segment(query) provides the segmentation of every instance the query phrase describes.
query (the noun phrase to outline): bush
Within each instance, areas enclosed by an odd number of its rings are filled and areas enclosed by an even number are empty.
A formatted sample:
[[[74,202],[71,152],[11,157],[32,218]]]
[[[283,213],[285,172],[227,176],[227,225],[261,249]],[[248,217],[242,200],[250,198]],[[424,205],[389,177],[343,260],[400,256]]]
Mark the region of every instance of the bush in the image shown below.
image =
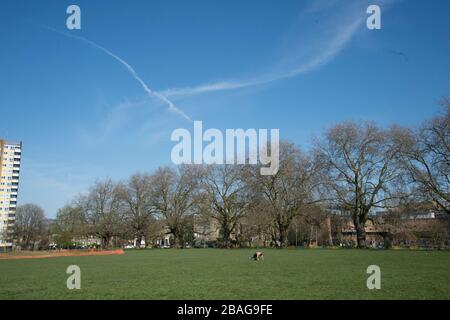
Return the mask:
[[[386,239],[384,242],[384,249],[386,249],[387,250],[392,248],[392,241],[390,239]]]

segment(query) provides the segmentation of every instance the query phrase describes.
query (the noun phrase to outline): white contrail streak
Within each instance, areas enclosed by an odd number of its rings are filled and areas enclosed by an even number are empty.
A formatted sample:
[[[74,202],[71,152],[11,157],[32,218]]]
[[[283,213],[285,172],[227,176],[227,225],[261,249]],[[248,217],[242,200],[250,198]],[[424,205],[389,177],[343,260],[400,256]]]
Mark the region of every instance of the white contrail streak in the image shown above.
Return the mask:
[[[171,97],[188,96],[200,94],[209,92],[235,89],[259,85],[265,84],[276,81],[297,76],[313,70],[325,64],[334,59],[351,39],[358,29],[364,19],[359,18],[349,24],[329,42],[327,47],[313,58],[296,67],[284,72],[272,73],[268,73],[251,79],[238,81],[225,81],[206,84],[193,87],[177,88],[168,89],[162,92],[164,96]]]
[[[86,38],[79,36],[70,34],[54,29],[50,27],[44,27],[47,29],[65,36],[71,38],[76,39],[85,43],[105,53],[123,65],[127,70],[132,77],[139,82],[146,93],[150,96],[156,97],[164,102],[169,106],[168,110],[179,115],[192,122],[192,119],[182,110],[175,106],[175,104],[164,95],[149,88],[149,87],[136,72],[133,67],[120,57],[110,51],[104,47]]]

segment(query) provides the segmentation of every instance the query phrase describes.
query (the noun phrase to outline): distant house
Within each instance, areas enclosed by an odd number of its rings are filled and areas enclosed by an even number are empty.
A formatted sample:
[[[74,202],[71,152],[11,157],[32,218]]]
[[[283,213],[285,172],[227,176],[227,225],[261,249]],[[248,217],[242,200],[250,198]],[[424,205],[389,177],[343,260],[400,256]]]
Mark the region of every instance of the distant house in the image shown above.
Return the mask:
[[[401,216],[389,215],[389,212],[380,213],[368,219],[365,225],[366,240],[369,245],[375,246],[385,242],[388,238],[395,246],[406,247],[447,248],[450,246],[450,219],[449,215],[444,213],[431,211],[418,212],[403,214]],[[342,242],[351,242],[356,243],[356,231],[352,219],[346,219],[341,228]]]
[[[87,236],[89,237],[85,237],[73,238],[72,241],[75,245],[83,248],[100,247],[102,243],[100,238],[93,236]]]
[[[167,227],[166,226],[164,235],[160,236],[155,242],[157,247],[161,247],[165,248],[166,247],[170,247],[174,242],[173,237],[169,231]]]
[[[365,225],[366,241],[370,243],[376,243],[384,241],[385,237],[387,236],[388,232],[384,227],[384,226],[377,222],[377,220],[373,218],[368,218]],[[351,241],[356,243],[357,239],[355,226],[352,220],[348,219],[342,226],[341,232],[343,241]]]
[[[409,215],[409,219],[446,219],[448,216],[448,214],[444,212],[436,211],[428,210],[430,211],[418,212],[414,213]]]

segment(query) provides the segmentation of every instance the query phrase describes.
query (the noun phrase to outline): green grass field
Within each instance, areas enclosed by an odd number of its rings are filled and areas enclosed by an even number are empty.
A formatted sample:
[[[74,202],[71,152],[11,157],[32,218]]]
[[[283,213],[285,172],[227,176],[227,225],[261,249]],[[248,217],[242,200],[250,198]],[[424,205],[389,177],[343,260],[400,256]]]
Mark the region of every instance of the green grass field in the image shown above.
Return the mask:
[[[247,259],[253,251],[241,249],[231,250],[209,249],[152,249],[127,251],[125,255],[107,256],[68,257],[26,260],[0,260],[0,299],[450,299],[450,252],[430,251],[391,251],[321,249],[306,249],[264,250],[266,260],[258,262]],[[81,268],[81,290],[68,290],[66,286],[66,268],[73,263]],[[368,290],[366,286],[367,275],[366,270],[372,263],[381,267],[381,290]]]

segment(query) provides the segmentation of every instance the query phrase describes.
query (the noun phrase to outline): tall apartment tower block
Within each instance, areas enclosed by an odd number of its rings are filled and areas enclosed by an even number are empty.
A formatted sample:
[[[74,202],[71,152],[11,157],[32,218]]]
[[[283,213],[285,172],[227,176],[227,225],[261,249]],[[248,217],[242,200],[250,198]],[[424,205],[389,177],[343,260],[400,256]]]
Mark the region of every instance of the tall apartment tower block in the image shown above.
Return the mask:
[[[13,142],[0,139],[0,252],[12,248],[13,243],[12,236],[12,230],[15,220],[19,182],[22,144],[21,142]]]

